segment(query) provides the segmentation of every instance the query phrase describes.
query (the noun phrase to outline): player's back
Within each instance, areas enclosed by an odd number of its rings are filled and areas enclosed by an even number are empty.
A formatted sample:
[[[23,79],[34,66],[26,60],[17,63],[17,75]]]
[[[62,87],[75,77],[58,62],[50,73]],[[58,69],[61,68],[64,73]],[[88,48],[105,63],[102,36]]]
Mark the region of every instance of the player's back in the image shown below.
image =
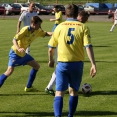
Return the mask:
[[[84,59],[84,52],[83,47],[88,44],[90,44],[90,36],[87,35],[89,35],[89,31],[87,27],[88,26],[84,26],[86,25],[82,23],[75,20],[73,21],[66,21],[60,24],[59,25],[55,30],[53,36],[56,41],[57,41],[58,45],[58,61],[62,61],[64,62],[69,61],[73,62],[71,61],[83,61]]]

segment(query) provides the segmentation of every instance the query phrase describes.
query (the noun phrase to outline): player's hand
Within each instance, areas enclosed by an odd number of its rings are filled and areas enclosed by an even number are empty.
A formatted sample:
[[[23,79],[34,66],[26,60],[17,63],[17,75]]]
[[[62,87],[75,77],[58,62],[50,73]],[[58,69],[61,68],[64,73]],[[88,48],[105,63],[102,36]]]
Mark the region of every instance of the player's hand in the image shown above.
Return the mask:
[[[53,21],[53,19],[50,19],[50,21]]]
[[[25,51],[25,49],[24,48],[20,48],[17,50],[21,53],[24,53]]]
[[[54,68],[54,61],[49,61],[48,64],[49,67]]]
[[[90,70],[90,74],[92,78],[96,75],[97,72],[95,64],[94,66],[93,64]]]

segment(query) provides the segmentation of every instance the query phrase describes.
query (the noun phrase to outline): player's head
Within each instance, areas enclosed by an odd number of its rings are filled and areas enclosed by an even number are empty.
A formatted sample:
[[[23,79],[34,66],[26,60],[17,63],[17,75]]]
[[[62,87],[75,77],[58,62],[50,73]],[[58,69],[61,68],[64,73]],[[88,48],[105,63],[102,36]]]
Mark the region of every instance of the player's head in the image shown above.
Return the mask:
[[[66,16],[69,18],[77,18],[78,14],[78,7],[74,4],[69,4],[68,5],[67,4],[65,8]]]
[[[30,2],[29,5],[29,11],[32,12],[35,10],[35,3],[34,2]]]
[[[59,10],[59,6],[57,5],[55,5],[53,9],[55,11],[53,12],[58,12]]]
[[[42,19],[41,19],[37,16],[33,16],[31,19],[31,27],[35,30],[39,30],[37,29],[41,28],[41,23],[43,22]]]
[[[80,11],[78,15],[77,20],[83,23],[85,23],[88,19],[90,15],[88,12],[83,10],[84,11]]]

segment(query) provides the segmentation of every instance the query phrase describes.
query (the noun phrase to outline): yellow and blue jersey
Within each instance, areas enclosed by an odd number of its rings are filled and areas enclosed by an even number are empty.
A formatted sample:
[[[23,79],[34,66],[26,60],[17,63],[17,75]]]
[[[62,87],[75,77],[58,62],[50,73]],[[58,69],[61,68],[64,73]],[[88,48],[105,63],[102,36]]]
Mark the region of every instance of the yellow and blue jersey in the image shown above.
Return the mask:
[[[48,44],[48,46],[52,48],[57,47],[58,47],[58,57],[57,61],[64,62],[71,62],[84,61],[84,48],[82,47],[91,45],[91,41],[90,32],[89,28],[84,24],[80,22],[79,23],[76,19],[70,18],[69,18],[64,22],[63,22],[57,26]]]
[[[62,21],[62,12],[60,11],[55,13],[55,18],[57,19],[61,19],[56,21],[55,20],[55,24],[60,24]]]
[[[38,37],[44,37],[46,34],[47,33],[40,28],[37,30],[35,30],[32,34],[31,31],[31,27],[30,26],[26,26],[22,28],[19,33],[14,36],[14,38],[17,42],[20,48],[24,48],[26,51],[27,46],[28,48],[32,42]],[[17,50],[15,46],[13,45],[11,48],[18,56],[23,57],[24,57],[26,53],[21,53]]]

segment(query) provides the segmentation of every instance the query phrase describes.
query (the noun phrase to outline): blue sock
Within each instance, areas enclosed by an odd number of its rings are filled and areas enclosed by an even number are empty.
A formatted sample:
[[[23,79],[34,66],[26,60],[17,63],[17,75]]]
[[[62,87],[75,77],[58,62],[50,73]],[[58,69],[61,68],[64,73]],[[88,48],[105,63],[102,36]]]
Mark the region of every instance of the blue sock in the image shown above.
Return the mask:
[[[54,111],[55,117],[59,116],[60,117],[61,117],[62,113],[63,103],[63,97],[59,96],[58,96],[54,98]]]
[[[78,96],[70,96],[69,101],[69,112],[68,117],[73,117],[73,115],[75,112],[77,107],[78,101]]]
[[[36,70],[32,68],[30,72],[30,74],[28,79],[27,88],[33,87],[32,86],[32,85],[35,79],[36,75],[36,74],[38,70]]]
[[[3,73],[0,77],[0,87],[1,87],[7,78],[8,77],[4,74]]]

